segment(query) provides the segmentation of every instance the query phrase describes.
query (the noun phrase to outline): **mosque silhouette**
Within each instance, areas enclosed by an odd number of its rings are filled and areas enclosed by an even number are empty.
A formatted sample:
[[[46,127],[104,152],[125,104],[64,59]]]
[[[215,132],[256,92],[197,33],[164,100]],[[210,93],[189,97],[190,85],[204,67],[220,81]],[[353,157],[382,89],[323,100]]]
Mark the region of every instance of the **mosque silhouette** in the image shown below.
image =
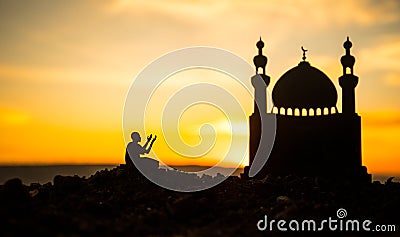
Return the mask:
[[[350,53],[351,43],[348,37],[343,45],[345,52],[340,61],[343,68],[343,75],[339,77],[339,83],[342,90],[342,112],[340,113],[336,107],[338,94],[335,87],[330,78],[324,73],[310,64],[306,59],[306,51],[302,46],[303,54],[302,61],[295,67],[283,74],[276,83],[272,91],[272,97],[273,107],[271,111],[267,111],[266,90],[270,82],[270,77],[266,75],[267,57],[261,53],[265,43],[260,39],[257,43],[258,53],[253,60],[257,74],[250,79],[255,89],[255,96],[254,111],[249,120],[250,133],[249,144],[249,166],[245,167],[243,177],[249,177],[249,171],[254,162],[255,155],[258,149],[267,146],[261,142],[261,126],[266,127],[272,123],[276,124],[274,144],[270,153],[260,149],[262,158],[267,160],[261,171],[257,173],[256,178],[264,178],[267,174],[276,175],[287,175],[332,177],[336,179],[351,180],[366,182],[371,182],[371,175],[367,173],[366,167],[362,165],[361,140],[361,118],[355,111],[355,88],[358,83],[358,77],[354,75],[355,58]]]

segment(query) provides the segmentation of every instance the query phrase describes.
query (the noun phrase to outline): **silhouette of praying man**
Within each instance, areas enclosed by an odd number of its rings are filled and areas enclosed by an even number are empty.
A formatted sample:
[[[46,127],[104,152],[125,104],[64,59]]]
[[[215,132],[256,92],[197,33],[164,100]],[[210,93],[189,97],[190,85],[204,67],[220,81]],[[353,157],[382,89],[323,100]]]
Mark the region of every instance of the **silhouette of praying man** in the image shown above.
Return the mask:
[[[132,167],[133,165],[133,160],[138,161],[140,160],[138,159],[146,159],[146,157],[142,158],[139,156],[142,154],[148,154],[150,151],[157,137],[156,134],[152,140],[153,135],[151,133],[151,135],[147,137],[147,140],[144,146],[142,146],[137,142],[141,142],[141,137],[138,132],[132,132],[131,134],[132,142],[129,143],[127,147],[125,158],[125,163],[126,161],[127,166]]]

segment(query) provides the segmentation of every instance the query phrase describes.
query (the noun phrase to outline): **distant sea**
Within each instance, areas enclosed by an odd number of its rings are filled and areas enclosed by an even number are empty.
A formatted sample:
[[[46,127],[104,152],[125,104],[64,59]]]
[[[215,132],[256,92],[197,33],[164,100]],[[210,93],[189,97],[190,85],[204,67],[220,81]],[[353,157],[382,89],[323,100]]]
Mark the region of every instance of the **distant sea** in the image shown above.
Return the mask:
[[[55,175],[71,176],[75,175],[89,177],[97,172],[97,171],[107,169],[112,169],[119,165],[108,164],[110,165],[54,165],[32,166],[0,166],[0,184],[4,184],[8,180],[14,178],[20,178],[24,184],[28,185],[32,183],[37,183],[44,184],[48,182],[52,182]],[[213,172],[206,172],[214,177],[218,172],[224,175],[228,175],[232,173],[232,176],[240,176],[240,173],[243,173],[243,169],[241,168],[235,170],[231,168],[216,167]],[[201,175],[207,169],[211,167],[195,166],[176,166],[172,168],[188,172],[199,172]],[[377,174],[372,176],[374,181],[379,181],[383,183],[390,177],[395,177],[394,182],[400,182],[400,174],[396,175],[382,174]]]
[[[88,177],[93,174],[100,170],[106,169],[112,169],[118,165],[108,165],[54,165],[32,166],[0,166],[0,183],[2,184],[6,181],[12,178],[20,178],[24,184],[28,185],[32,183],[38,183],[42,184],[53,181],[53,179],[56,175],[71,176],[75,175]]]

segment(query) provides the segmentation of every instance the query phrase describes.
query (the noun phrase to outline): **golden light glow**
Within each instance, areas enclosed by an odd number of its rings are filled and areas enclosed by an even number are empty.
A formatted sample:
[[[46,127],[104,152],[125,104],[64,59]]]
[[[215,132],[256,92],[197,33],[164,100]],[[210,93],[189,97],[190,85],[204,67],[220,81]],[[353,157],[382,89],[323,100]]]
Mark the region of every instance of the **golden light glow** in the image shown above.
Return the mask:
[[[400,173],[400,160],[398,148],[400,137],[400,28],[400,1],[392,0],[379,2],[371,1],[318,0],[296,1],[277,0],[267,1],[256,0],[252,1],[133,1],[116,0],[110,1],[63,2],[59,1],[49,3],[28,1],[24,4],[8,1],[0,4],[0,34],[0,84],[0,164],[123,163],[125,148],[122,132],[122,114],[125,97],[131,82],[144,66],[156,58],[170,51],[185,47],[202,45],[224,48],[242,57],[250,63],[256,52],[255,44],[261,34],[266,44],[265,53],[268,57],[267,74],[271,76],[270,90],[281,75],[301,60],[300,46],[305,46],[309,50],[307,59],[331,78],[337,87],[339,95],[338,109],[341,105],[340,92],[337,79],[341,74],[340,56],[344,53],[342,44],[348,34],[353,42],[352,54],[356,57],[355,74],[361,79],[356,91],[357,99],[357,110],[362,117],[363,135],[363,161],[371,173]],[[216,145],[210,152],[198,159],[184,158],[172,151],[164,141],[161,127],[157,124],[164,99],[151,101],[150,116],[145,117],[149,133],[156,133],[159,137],[150,156],[155,155],[168,164],[182,164],[213,165],[226,152],[231,136],[226,118],[218,110],[200,105],[189,109],[182,118],[180,126],[182,139],[191,146],[215,135]],[[205,71],[178,74],[158,91],[157,98],[164,98],[189,82],[213,81],[233,93],[243,102],[245,111],[249,116],[252,111],[252,103],[242,88],[227,78],[217,80],[221,75]],[[213,124],[217,134],[205,134],[201,138],[199,130],[203,123]],[[247,127],[247,121],[231,120]],[[242,143],[247,144],[247,135],[244,131]]]

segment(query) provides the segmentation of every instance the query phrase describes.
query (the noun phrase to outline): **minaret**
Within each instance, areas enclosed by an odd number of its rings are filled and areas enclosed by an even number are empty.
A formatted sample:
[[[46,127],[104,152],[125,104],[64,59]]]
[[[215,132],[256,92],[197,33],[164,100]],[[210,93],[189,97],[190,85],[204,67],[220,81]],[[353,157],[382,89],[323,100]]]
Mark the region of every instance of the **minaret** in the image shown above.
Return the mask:
[[[350,53],[350,49],[352,46],[351,40],[350,42],[348,36],[343,45],[346,51],[345,55],[341,57],[341,63],[343,67],[343,75],[339,79],[339,83],[342,88],[342,114],[347,115],[355,114],[355,88],[358,83],[358,77],[353,74],[353,69],[355,62],[355,58]],[[350,73],[346,70],[349,68],[350,69]]]
[[[270,77],[265,74],[265,68],[268,60],[267,57],[262,54],[262,50],[264,46],[264,42],[262,41],[260,36],[260,39],[256,45],[258,49],[258,55],[255,56],[253,60],[255,67],[256,71],[256,75],[251,78],[251,81],[255,91],[254,94],[254,110],[252,114],[249,119],[250,135],[250,139],[249,143],[250,147],[250,153],[249,164],[251,165],[253,161],[258,148],[261,137],[261,127],[262,117],[265,117],[267,113],[266,92],[267,87],[270,82]],[[261,74],[259,74],[260,67],[262,70]]]
[[[343,67],[343,75],[339,79],[339,83],[342,88],[342,113],[344,117],[345,125],[345,131],[342,138],[344,141],[341,148],[343,152],[343,157],[347,157],[346,160],[345,167],[346,167],[353,172],[358,173],[357,169],[362,166],[361,139],[361,117],[356,113],[355,108],[355,88],[358,83],[358,77],[353,74],[354,72],[353,68],[355,63],[355,57],[350,54],[350,48],[352,47],[352,43],[350,41],[348,36],[347,39],[344,43],[343,46],[345,49],[346,54],[341,57],[341,63]]]

